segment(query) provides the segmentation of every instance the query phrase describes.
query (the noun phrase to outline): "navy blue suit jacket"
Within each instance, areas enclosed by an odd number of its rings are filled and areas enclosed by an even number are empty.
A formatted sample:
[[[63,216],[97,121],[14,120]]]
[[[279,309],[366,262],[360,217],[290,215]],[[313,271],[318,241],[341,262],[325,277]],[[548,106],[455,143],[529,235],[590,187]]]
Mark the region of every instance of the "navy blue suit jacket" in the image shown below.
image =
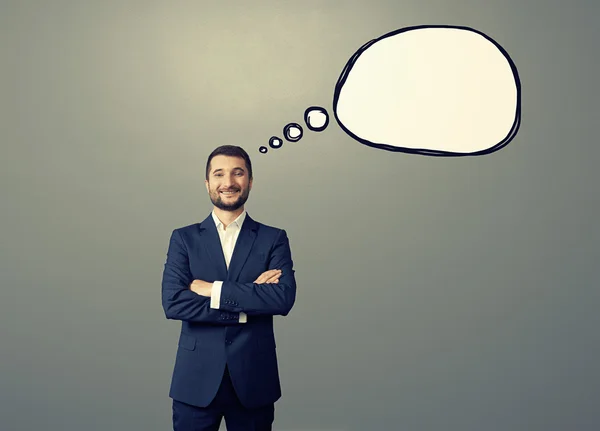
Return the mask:
[[[207,406],[216,395],[227,363],[235,390],[243,405],[250,408],[273,403],[281,397],[281,392],[273,324],[273,315],[286,316],[294,305],[296,294],[296,285],[289,241],[285,231],[256,222],[247,213],[237,240],[228,271],[215,224],[211,214],[202,222],[173,230],[171,236],[162,281],[162,305],[167,318],[182,322],[169,395],[173,399],[201,407]],[[198,295],[188,288],[195,278],[210,282],[223,280],[219,310],[210,308],[210,298]],[[267,269],[282,269],[278,284],[256,284],[252,282]],[[239,323],[239,312],[247,313],[247,323]]]

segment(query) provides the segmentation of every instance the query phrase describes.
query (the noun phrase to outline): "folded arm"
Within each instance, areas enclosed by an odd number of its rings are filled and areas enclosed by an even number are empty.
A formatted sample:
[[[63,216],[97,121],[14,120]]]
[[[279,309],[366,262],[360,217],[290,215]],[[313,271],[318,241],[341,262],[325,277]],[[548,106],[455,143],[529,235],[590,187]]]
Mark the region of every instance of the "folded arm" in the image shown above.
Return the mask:
[[[189,269],[188,254],[180,234],[176,229],[171,236],[162,281],[162,305],[167,319],[216,324],[229,325],[240,323],[240,313],[236,311],[223,309],[217,310],[210,307],[210,298],[198,295],[189,289],[193,279]],[[242,315],[242,324],[245,320]]]
[[[217,308],[230,312],[242,312],[248,315],[288,315],[295,302],[296,294],[296,285],[289,241],[285,230],[281,230],[271,251],[268,269],[280,269],[279,281],[275,283],[242,283],[230,281],[224,281],[220,287],[220,295]]]

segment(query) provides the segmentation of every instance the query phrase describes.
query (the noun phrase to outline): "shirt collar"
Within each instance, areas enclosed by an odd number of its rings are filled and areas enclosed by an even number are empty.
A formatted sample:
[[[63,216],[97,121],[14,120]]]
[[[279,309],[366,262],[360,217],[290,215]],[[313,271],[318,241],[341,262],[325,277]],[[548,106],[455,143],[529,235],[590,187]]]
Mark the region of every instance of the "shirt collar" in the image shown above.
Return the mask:
[[[247,213],[245,209],[229,226],[233,224],[235,224],[240,229],[246,217]],[[212,213],[212,217],[218,230],[223,228],[223,225],[219,218],[218,218],[213,209]]]

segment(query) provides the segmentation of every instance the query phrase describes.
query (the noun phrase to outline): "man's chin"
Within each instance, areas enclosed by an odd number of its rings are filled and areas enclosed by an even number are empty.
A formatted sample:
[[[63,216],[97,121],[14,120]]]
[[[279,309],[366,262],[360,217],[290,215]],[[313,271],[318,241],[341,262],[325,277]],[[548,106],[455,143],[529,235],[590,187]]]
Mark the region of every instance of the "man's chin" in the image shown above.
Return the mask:
[[[243,205],[217,205],[217,209],[218,208],[224,211],[232,212],[237,210]]]
[[[220,201],[213,201],[213,204],[218,208],[224,211],[235,211],[242,207],[244,205],[245,201],[241,200],[236,201],[235,203],[227,204],[226,204],[219,200]]]

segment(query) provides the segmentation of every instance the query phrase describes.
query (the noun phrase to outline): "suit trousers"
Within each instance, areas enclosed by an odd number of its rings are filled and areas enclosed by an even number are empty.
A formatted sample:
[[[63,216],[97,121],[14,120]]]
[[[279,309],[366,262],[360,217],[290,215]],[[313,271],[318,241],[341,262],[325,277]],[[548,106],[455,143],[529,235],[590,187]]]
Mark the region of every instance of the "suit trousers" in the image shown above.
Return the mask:
[[[228,367],[226,366],[222,381],[214,400],[206,407],[200,407],[181,402],[173,399],[172,407],[174,431],[218,431],[223,417],[228,431],[271,431],[274,418],[274,403],[259,408],[249,409],[243,406],[238,398],[230,378]]]

